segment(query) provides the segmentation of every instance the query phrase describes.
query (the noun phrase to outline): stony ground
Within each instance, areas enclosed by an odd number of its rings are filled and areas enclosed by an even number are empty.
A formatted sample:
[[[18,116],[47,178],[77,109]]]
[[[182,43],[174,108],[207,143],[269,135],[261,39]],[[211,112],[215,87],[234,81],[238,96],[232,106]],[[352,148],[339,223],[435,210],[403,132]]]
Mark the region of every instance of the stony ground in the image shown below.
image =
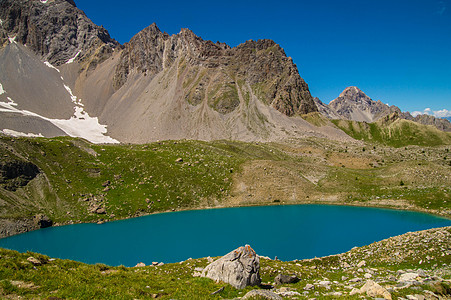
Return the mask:
[[[263,257],[260,258],[262,286],[237,290],[226,284],[199,277],[199,274],[214,258],[191,259],[175,264],[157,264],[130,268],[100,265],[87,265],[66,260],[52,259],[38,254],[28,253],[20,254],[14,251],[0,249],[0,296],[5,299],[212,299],[234,299],[247,298],[247,294],[252,291],[257,295],[265,293],[285,299],[418,299],[451,299],[451,226],[417,232],[413,232],[381,241],[337,255],[305,260],[285,262]],[[276,285],[274,280],[278,274],[295,275],[301,280],[297,283]],[[252,299],[268,299],[258,295]]]

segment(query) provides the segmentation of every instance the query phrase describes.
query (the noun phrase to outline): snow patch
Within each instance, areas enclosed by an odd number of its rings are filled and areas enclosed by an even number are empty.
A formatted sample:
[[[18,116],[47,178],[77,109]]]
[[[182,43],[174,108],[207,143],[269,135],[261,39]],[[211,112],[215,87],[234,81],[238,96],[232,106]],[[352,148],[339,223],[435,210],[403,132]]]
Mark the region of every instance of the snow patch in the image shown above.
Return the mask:
[[[7,38],[9,39],[10,44],[15,43],[16,43],[15,38],[16,40],[16,36],[12,37]]]
[[[76,55],[72,58],[67,61],[66,64],[68,64],[73,63],[78,56],[81,52],[81,51],[82,50],[78,51]]]
[[[107,134],[107,125],[101,125],[99,122],[97,117],[90,117],[88,113],[84,111],[81,99],[77,100],[77,97],[73,95],[72,91],[68,86],[64,85],[70,96],[72,101],[75,105],[74,110],[74,115],[69,120],[55,119],[48,118],[26,110],[21,110],[15,107],[17,104],[9,96],[7,98],[9,102],[0,102],[0,112],[17,113],[26,116],[33,116],[50,122],[62,130],[70,136],[83,138],[93,143],[120,143],[116,140],[103,134]]]
[[[7,98],[9,102],[7,104],[11,105],[12,106],[17,106],[18,104],[13,101],[10,97],[7,97]]]
[[[54,69],[58,72],[60,73],[60,70],[58,69],[50,63],[47,61],[45,61],[44,64],[48,67]]]
[[[0,26],[4,25],[3,24],[3,20],[1,18],[0,20]]]
[[[44,137],[41,133],[37,134],[29,133],[24,133],[16,131],[9,129],[3,129],[1,132],[6,135],[14,136],[15,137]]]
[[[69,86],[68,88],[68,86],[64,84],[65,89],[66,89],[70,96],[73,103],[77,105],[84,106],[81,102],[81,99],[77,100],[77,97],[73,95],[72,91],[71,90]]]
[[[2,84],[0,82],[0,95],[5,93],[6,92],[3,88]]]
[[[40,0],[41,3],[46,4],[48,1],[49,0]]]

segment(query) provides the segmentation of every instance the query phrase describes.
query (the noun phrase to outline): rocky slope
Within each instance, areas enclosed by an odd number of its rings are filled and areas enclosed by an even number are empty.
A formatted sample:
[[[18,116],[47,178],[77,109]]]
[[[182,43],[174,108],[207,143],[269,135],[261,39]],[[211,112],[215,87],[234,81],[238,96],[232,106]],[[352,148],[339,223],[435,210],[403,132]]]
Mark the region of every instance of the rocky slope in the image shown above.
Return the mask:
[[[335,139],[350,139],[344,133],[329,124],[315,126],[302,119],[300,115],[316,112],[317,108],[305,82],[300,76],[296,66],[279,45],[270,40],[248,41],[234,48],[222,43],[205,41],[186,28],[171,36],[163,32],[154,24],[138,33],[123,47],[113,40],[105,29],[92,23],[73,1],[57,0],[40,1],[22,0],[16,1],[6,0],[1,2],[0,21],[0,63],[5,67],[0,70],[0,130],[6,134],[49,137],[63,135],[82,137],[94,142],[122,142],[141,143],[165,139],[199,139],[203,140],[226,139],[270,141],[290,137],[317,136]]]
[[[372,123],[380,120],[388,116],[408,120],[410,120],[423,125],[432,125],[442,131],[451,132],[451,124],[448,120],[438,118],[428,115],[419,115],[414,118],[409,112],[403,112],[396,106],[390,106],[381,102],[380,100],[374,101],[358,88],[353,86],[347,88],[335,99],[327,105],[315,98],[315,103],[319,111],[325,116],[330,119],[341,119],[360,122]]]
[[[414,121],[421,124],[426,125],[432,125],[436,127],[440,130],[448,132],[451,132],[451,123],[448,119],[436,118],[436,117],[425,114],[421,114],[412,119]]]

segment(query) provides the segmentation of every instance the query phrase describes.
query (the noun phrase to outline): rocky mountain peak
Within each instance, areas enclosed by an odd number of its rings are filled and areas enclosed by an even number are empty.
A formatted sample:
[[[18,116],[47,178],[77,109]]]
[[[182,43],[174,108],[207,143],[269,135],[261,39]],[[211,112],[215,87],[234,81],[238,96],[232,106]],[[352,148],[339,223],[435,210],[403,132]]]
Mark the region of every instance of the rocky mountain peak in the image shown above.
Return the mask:
[[[186,98],[190,104],[197,105],[207,96],[212,95],[209,100],[215,108],[223,113],[232,112],[239,104],[239,97],[235,86],[237,81],[248,84],[260,100],[289,116],[308,113],[317,110],[312,97],[304,80],[300,77],[296,66],[291,59],[287,57],[283,49],[273,41],[267,39],[255,41],[251,40],[232,48],[224,43],[205,41],[188,29],[181,29],[180,33],[170,36],[160,31],[156,25],[152,24],[132,38],[121,54],[120,61],[116,68],[114,79],[114,89],[119,90],[128,79],[130,73],[134,70],[152,77],[162,71],[171,67],[177,62],[183,67],[186,78],[184,86],[193,81],[199,86],[191,86]],[[228,95],[216,95],[228,104],[218,104],[218,100],[213,95],[215,90],[221,90]],[[205,89],[209,85],[214,90],[207,94]]]
[[[329,103],[329,108],[335,111],[340,116],[345,119],[359,121],[372,122],[391,112],[390,107],[380,101],[374,101],[358,88],[353,86],[347,88],[339,95],[340,96]]]
[[[109,36],[108,32],[103,27],[95,25],[82,11],[77,8],[73,0],[50,0],[46,1],[24,0],[2,0],[0,4],[0,18],[2,22],[0,29],[0,46],[8,43],[11,37],[16,42],[25,45],[44,60],[58,66],[70,61],[91,59],[95,52],[103,57],[119,44]],[[104,59],[97,58],[97,61]]]
[[[76,3],[72,0],[64,0],[73,6],[76,7]]]
[[[355,86],[352,86],[348,87],[340,94],[338,98],[333,101],[347,101],[351,102],[360,103],[370,104],[372,103],[372,99],[365,94],[362,90]]]

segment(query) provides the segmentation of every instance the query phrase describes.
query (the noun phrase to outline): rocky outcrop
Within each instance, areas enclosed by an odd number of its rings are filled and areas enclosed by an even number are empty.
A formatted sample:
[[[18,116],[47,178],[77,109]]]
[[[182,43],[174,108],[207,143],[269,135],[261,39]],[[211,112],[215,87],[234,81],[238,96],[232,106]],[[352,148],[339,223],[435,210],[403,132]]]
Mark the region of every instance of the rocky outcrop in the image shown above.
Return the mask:
[[[426,125],[431,125],[436,127],[440,130],[447,132],[451,132],[451,123],[449,120],[445,119],[437,118],[433,116],[425,114],[420,114],[422,115],[418,115],[412,120],[414,121],[421,124]]]
[[[260,261],[254,250],[248,245],[246,245],[230,252],[226,255],[210,264],[202,271],[202,277],[206,277],[216,281],[221,281],[229,284],[238,289],[242,289],[248,286],[260,285],[261,281],[260,274]]]
[[[21,0],[5,0],[0,2],[0,45],[8,43],[8,39],[12,39],[16,42],[26,45],[44,60],[58,66],[71,60],[95,60],[99,63],[108,57],[114,48],[120,45],[110,37],[106,29],[96,25],[80,10],[76,6],[73,0],[51,0],[47,1]]]
[[[23,161],[19,160],[10,160],[6,161],[0,162],[0,186],[8,190],[12,191],[16,191],[19,187],[26,186],[28,183],[30,181],[37,176],[40,172],[37,166],[30,162]]]
[[[46,215],[42,214],[39,214],[35,216],[34,215],[33,220],[35,224],[38,228],[45,228],[50,227],[53,225],[53,221]]]
[[[318,110],[309,91],[308,86],[300,76],[296,66],[280,46],[273,41],[269,40],[248,41],[234,48],[222,43],[215,43],[203,40],[188,29],[182,29],[179,34],[170,36],[160,31],[154,23],[134,36],[125,46],[115,71],[114,80],[114,86],[116,90],[124,85],[133,70],[151,77],[170,67],[177,62],[183,71],[177,75],[185,77],[183,83],[185,99],[192,105],[199,105],[204,98],[208,98],[208,104],[217,111],[224,114],[233,111],[240,103],[238,90],[247,84],[259,98],[263,102],[273,107],[288,116],[313,112]]]
[[[314,100],[319,112],[326,117],[330,119],[341,119],[341,116],[327,105],[328,104],[323,103],[319,98],[315,97]]]

